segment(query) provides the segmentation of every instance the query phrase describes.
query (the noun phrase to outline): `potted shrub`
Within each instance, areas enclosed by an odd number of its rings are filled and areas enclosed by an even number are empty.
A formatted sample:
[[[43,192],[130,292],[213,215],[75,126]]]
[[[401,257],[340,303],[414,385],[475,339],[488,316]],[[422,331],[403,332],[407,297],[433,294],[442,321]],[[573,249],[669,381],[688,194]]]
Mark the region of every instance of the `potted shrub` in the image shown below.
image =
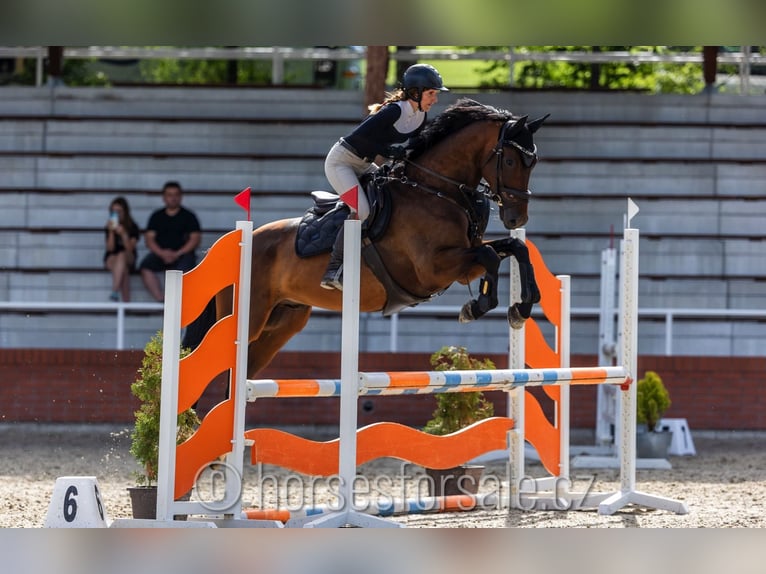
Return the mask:
[[[672,432],[658,430],[657,425],[663,414],[671,405],[669,394],[659,375],[653,371],[647,371],[642,379],[637,382],[636,420],[638,425],[645,425],[644,429],[640,426],[637,435],[637,457],[642,458],[666,458],[668,449],[672,438]]]
[[[130,493],[134,518],[156,518],[156,485],[158,468],[160,423],[160,406],[162,371],[162,353],[163,343],[162,332],[158,331],[150,340],[145,347],[141,366],[137,373],[137,377],[131,386],[132,393],[141,403],[135,414],[135,423],[131,436],[130,452],[142,468],[142,472],[136,472],[136,487],[128,489]],[[189,409],[177,416],[177,443],[185,442],[196,430],[200,422],[194,410]],[[181,349],[181,357],[188,355],[190,349]]]
[[[494,416],[494,405],[484,397],[483,392],[472,392],[442,393],[436,395],[437,406],[423,430],[428,433],[436,435],[447,435],[458,431],[476,422]],[[450,469],[426,469],[427,474],[432,478],[433,496],[460,494],[477,491],[483,467],[474,465],[463,465]],[[481,360],[471,357],[465,347],[445,346],[431,356],[430,361],[432,367],[437,371],[448,370],[474,370],[495,369],[494,363],[488,358]],[[466,474],[469,478],[464,478]]]

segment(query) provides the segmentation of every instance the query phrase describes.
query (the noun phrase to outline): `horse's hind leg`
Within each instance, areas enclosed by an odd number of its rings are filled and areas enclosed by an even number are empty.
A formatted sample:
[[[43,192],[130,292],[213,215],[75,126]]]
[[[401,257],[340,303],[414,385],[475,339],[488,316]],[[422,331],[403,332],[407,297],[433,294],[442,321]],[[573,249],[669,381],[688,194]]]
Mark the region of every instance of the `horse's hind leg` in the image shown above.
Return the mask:
[[[257,338],[249,342],[248,350],[248,362],[247,373],[249,378],[253,377],[266,366],[270,363],[279,350],[297,333],[305,327],[309,319],[312,307],[307,305],[289,304],[280,304],[273,309],[263,329]]]

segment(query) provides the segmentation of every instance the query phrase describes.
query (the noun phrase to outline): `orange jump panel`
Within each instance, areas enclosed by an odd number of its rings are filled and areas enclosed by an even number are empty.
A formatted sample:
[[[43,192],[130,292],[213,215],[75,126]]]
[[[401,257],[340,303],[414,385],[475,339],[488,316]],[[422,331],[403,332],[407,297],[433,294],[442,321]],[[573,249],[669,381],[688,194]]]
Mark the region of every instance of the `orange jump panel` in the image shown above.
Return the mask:
[[[383,422],[367,426],[357,431],[357,466],[380,457],[398,458],[424,467],[439,469],[451,468],[492,450],[501,450],[507,448],[507,432],[513,428],[513,420],[506,417],[493,417],[478,422],[451,435],[435,436],[397,423]],[[254,441],[251,453],[251,462],[276,465],[309,475],[326,476],[338,473],[339,439],[325,442],[312,441],[277,429],[253,429],[245,432],[245,437]]]

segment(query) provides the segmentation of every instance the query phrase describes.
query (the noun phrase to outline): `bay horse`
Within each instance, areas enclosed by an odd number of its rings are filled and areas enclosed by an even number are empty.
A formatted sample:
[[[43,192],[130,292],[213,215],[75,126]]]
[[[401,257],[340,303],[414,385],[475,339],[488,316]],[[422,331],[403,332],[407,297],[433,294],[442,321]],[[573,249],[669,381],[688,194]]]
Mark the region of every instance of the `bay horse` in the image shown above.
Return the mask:
[[[391,279],[417,300],[428,300],[455,282],[466,284],[483,275],[477,299],[465,303],[458,319],[463,323],[478,318],[497,305],[497,279],[500,260],[513,255],[519,263],[522,280],[522,300],[508,309],[509,323],[518,329],[530,315],[533,304],[540,300],[525,244],[509,237],[492,241],[483,241],[488,218],[489,198],[498,204],[503,225],[509,229],[522,226],[528,221],[529,179],[538,157],[532,137],[548,116],[529,122],[508,112],[463,97],[429,123],[411,145],[409,156],[392,167],[385,177],[390,199],[391,211],[388,229],[375,243],[375,248]],[[253,231],[247,377],[252,378],[271,361],[278,351],[307,324],[313,307],[341,311],[342,292],[322,288],[319,284],[328,262],[327,253],[301,259],[296,253],[296,235],[301,217],[266,223]],[[384,311],[389,296],[383,283],[363,260],[360,281],[360,311],[367,312]],[[216,298],[218,319],[231,313],[231,297],[222,292]],[[478,206],[486,205],[486,214]]]

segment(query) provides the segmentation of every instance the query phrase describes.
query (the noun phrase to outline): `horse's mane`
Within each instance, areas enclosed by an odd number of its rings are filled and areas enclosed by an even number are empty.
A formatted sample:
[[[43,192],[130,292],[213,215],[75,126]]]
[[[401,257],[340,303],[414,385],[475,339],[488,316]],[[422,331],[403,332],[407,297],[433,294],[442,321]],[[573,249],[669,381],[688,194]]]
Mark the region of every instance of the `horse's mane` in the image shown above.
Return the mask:
[[[442,112],[426,125],[419,135],[412,139],[408,147],[412,150],[409,155],[410,159],[418,157],[449,135],[476,121],[506,121],[514,116],[508,111],[482,104],[470,98],[461,98]]]

